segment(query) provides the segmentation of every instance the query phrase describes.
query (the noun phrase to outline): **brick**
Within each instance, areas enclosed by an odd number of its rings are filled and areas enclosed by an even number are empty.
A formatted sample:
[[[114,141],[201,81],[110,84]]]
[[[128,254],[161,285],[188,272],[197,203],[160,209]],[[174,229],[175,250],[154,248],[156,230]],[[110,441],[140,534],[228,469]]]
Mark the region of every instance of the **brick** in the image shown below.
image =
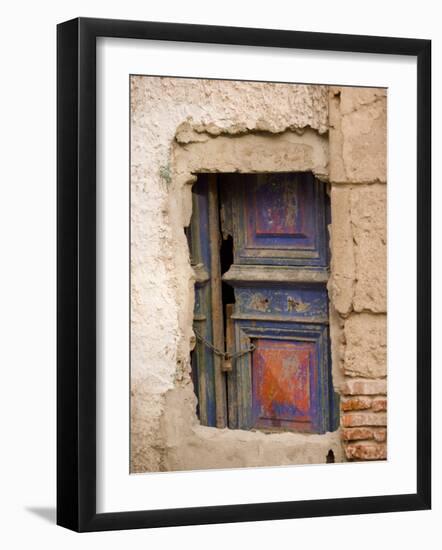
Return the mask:
[[[346,343],[344,358],[344,370],[347,375],[354,376],[360,376],[368,378],[377,378],[386,376],[386,316],[382,315],[366,313],[357,313],[350,316],[345,322],[344,330]]]
[[[361,380],[355,379],[346,381],[341,387],[341,393],[344,395],[386,395],[387,391],[387,384],[386,380]]]
[[[363,410],[371,408],[371,399],[367,397],[357,397],[344,400],[341,401],[341,408],[344,412],[356,410]]]
[[[372,403],[372,408],[374,412],[383,412],[387,410],[387,400],[385,399],[374,399]]]
[[[375,429],[377,430],[373,430],[373,435],[374,439],[378,442],[385,442],[387,438],[387,430],[385,429]]]
[[[342,418],[342,427],[365,426],[386,426],[387,418],[385,414],[379,413],[355,413],[351,414],[344,414]]]
[[[342,439],[345,441],[371,440],[375,440],[377,442],[386,442],[386,429],[382,428],[378,429],[366,427],[354,427],[352,428],[344,428],[341,433]]]
[[[361,443],[359,444],[350,444],[346,446],[345,451],[347,459],[352,460],[383,460],[387,458],[387,449],[385,444],[375,444]]]
[[[342,430],[342,439],[345,441],[363,440],[368,439],[374,439],[373,430],[369,428],[359,427],[355,428],[347,428]]]

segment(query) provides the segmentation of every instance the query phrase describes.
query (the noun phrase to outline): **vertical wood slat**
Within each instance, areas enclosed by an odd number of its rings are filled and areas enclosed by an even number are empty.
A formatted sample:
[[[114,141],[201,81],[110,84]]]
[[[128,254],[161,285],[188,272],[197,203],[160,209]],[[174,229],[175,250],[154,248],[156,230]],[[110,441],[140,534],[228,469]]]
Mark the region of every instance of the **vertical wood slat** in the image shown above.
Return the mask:
[[[226,351],[231,355],[235,353],[234,321],[232,317],[234,310],[234,304],[226,304],[225,314],[226,316],[226,336],[225,334]],[[229,359],[224,362],[223,369],[226,372],[232,372],[232,361],[233,360]]]
[[[208,176],[208,198],[209,220],[210,255],[212,322],[213,346],[224,351],[224,334],[222,300],[221,271],[219,252],[220,248],[219,202],[218,202],[217,179],[215,174]],[[214,353],[214,368],[215,388],[216,410],[216,427],[221,428],[226,428],[226,396],[225,377],[222,370],[222,358],[218,355]]]
[[[203,279],[195,282],[195,302],[194,321],[199,331],[208,341],[212,341],[211,287],[210,276],[210,251],[209,228],[208,195],[208,184],[207,177],[201,177],[195,184],[193,190],[193,212],[190,235],[192,260],[195,266],[199,265],[206,274]],[[208,426],[216,427],[216,408],[213,352],[201,342],[197,340],[195,353],[193,355],[195,362],[194,366],[198,376],[198,386],[196,392],[198,399],[198,412],[201,423]]]

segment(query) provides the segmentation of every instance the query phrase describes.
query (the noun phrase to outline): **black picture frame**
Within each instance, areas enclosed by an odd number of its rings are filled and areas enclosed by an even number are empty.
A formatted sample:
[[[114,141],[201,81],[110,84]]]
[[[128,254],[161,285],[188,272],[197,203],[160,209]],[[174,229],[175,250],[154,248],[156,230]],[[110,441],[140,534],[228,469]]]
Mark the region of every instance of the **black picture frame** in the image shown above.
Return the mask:
[[[431,255],[431,41],[427,40],[229,27],[81,18],[58,24],[57,33],[58,58],[57,63],[57,230],[57,468],[57,524],[78,532],[281,519],[430,509],[431,504],[431,309]],[[291,48],[344,52],[391,54],[417,57],[417,359],[417,493],[366,497],[266,503],[107,513],[96,513],[96,252],[96,37],[107,37]]]

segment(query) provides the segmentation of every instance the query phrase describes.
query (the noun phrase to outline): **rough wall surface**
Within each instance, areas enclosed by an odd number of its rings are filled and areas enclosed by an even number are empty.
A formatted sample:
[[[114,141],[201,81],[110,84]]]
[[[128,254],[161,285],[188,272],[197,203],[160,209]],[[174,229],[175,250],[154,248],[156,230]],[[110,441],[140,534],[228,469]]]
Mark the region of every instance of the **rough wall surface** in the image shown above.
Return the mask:
[[[329,291],[331,303],[337,314],[334,318],[333,358],[340,365],[341,416],[342,436],[347,459],[368,460],[384,459],[387,455],[386,439],[387,377],[386,355],[387,309],[386,187],[387,97],[384,89],[330,88],[330,160],[331,206],[332,210],[331,245],[332,258]]]
[[[385,196],[380,198],[385,186],[379,166],[371,181],[368,166],[359,172],[351,162],[353,152],[362,150],[356,134],[345,137],[345,124],[339,126],[339,139],[327,139],[329,100],[334,116],[341,120],[339,95],[330,95],[326,86],[289,85],[147,77],[131,77],[131,333],[131,471],[136,472],[323,462],[331,448],[337,461],[345,460],[343,438],[348,458],[365,459],[380,453],[382,428],[368,425],[365,439],[358,438],[348,428],[321,436],[285,433],[272,435],[238,430],[222,430],[200,426],[196,414],[196,400],[190,376],[189,356],[194,342],[192,330],[194,273],[191,268],[184,230],[191,217],[191,184],[197,171],[311,171],[325,181],[332,168],[331,144],[342,158],[338,165],[342,173],[331,189],[332,213],[343,224],[332,223],[332,277],[330,282],[333,373],[335,385],[342,385],[343,394],[365,396],[371,392],[363,386],[348,387],[349,382],[378,383],[385,382],[379,362],[385,359],[376,344],[382,336],[385,307],[385,270],[379,269],[380,262],[367,256],[385,251]],[[371,121],[367,128],[382,122],[381,99],[362,94],[346,100],[346,116],[355,117],[360,109],[365,109]],[[385,386],[378,386],[370,399],[370,414],[380,414]],[[356,314],[370,317],[370,340],[361,335]],[[372,204],[366,214],[365,200]]]

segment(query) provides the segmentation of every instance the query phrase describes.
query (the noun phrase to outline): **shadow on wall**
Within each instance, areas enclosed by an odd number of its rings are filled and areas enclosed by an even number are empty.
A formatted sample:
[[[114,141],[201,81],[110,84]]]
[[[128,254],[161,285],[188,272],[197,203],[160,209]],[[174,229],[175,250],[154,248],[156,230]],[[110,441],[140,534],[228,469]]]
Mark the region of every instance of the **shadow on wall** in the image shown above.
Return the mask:
[[[56,507],[44,507],[34,506],[32,507],[25,507],[26,511],[39,517],[48,522],[52,524],[56,523]]]

